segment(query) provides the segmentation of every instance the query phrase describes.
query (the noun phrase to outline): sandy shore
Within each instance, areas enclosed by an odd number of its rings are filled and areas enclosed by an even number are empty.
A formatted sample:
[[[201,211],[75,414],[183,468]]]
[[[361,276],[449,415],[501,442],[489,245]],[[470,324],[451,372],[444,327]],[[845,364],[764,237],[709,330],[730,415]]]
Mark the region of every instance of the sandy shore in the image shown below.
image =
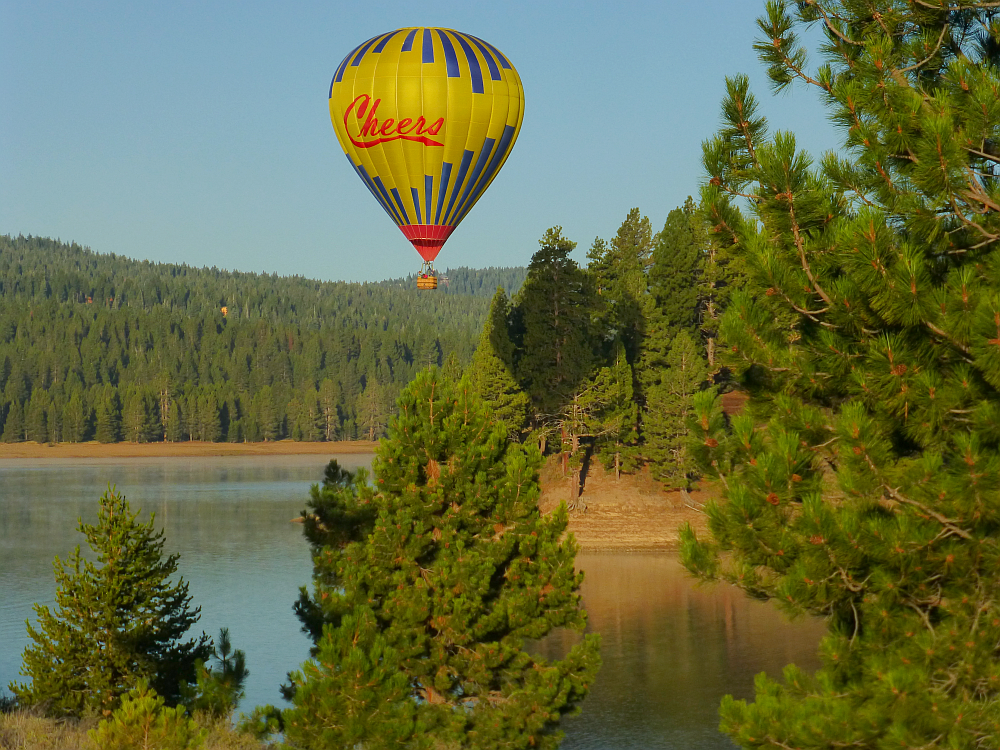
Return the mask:
[[[329,455],[338,454],[361,454],[374,452],[377,443],[367,441],[333,442],[301,442],[289,440],[252,443],[220,443],[193,441],[174,443],[120,443],[104,444],[95,442],[77,443],[42,444],[33,442],[13,443],[0,443],[0,459],[131,458],[176,457]]]

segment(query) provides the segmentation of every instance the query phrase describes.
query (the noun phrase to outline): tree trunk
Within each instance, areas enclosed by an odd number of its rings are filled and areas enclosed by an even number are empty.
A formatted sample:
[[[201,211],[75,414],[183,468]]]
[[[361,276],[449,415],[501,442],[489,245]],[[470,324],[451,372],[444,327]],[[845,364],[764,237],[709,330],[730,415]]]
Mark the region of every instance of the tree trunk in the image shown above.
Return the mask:
[[[615,470],[616,482],[620,479],[621,470],[620,472],[620,450],[615,455]]]
[[[562,471],[564,477],[568,474],[568,460],[569,456],[565,449],[566,432],[564,427],[560,427],[561,437],[561,449]]]

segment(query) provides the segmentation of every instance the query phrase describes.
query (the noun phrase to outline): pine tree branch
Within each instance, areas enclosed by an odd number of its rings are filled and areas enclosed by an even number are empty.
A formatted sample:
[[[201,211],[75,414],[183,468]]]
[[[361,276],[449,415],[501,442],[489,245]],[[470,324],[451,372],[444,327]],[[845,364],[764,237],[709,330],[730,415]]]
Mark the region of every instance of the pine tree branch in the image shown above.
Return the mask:
[[[971,147],[965,147],[965,150],[975,155],[988,160],[994,163],[1000,164],[1000,157]],[[995,175],[986,173],[991,177]]]
[[[939,38],[932,52],[923,60],[910,66],[900,69],[900,72],[904,73],[921,67],[932,59],[940,49],[945,35],[950,26],[951,25],[946,23],[942,28]]]
[[[822,5],[818,3],[810,3],[824,18],[824,23],[828,30],[841,40],[849,44],[860,47],[864,47],[864,43],[852,40],[841,32],[835,27],[830,19],[830,15]]]
[[[899,493],[898,488],[893,488],[886,484],[882,483],[883,488],[891,498],[901,503],[913,507],[942,524],[952,533],[970,541],[974,539],[973,535],[969,532],[957,525],[957,521],[953,519],[949,519],[943,515],[932,509],[924,504],[906,497]]]
[[[926,0],[910,0],[916,4],[933,10],[951,12],[974,8],[989,8],[1000,7],[1000,2],[972,3],[961,3],[953,5],[945,5],[942,3],[933,3]]]
[[[791,220],[791,226],[795,244],[798,250],[801,264],[814,289],[826,303],[828,307],[833,304],[831,299],[821,287],[813,274],[805,254],[804,245],[804,240],[801,235],[799,226],[794,207],[794,201],[791,191],[785,194],[788,201],[788,209]]]

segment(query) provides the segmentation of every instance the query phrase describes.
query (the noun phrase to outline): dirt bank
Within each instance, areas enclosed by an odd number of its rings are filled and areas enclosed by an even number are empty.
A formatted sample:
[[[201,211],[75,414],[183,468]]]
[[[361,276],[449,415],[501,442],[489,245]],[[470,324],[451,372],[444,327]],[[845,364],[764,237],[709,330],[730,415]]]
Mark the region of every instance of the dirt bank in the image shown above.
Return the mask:
[[[701,533],[707,528],[706,519],[701,507],[711,495],[712,488],[695,490],[685,495],[678,491],[668,492],[646,472],[622,476],[619,480],[598,465],[591,465],[581,496],[587,510],[571,512],[569,526],[583,551],[660,551],[676,549],[679,539],[678,530],[683,523],[689,522]],[[547,513],[569,498],[569,479],[561,477],[558,460],[550,460],[542,472],[542,494],[540,506]]]
[[[191,441],[172,443],[117,443],[105,444],[94,442],[80,443],[41,444],[32,442],[14,443],[0,443],[0,459],[73,458],[140,458],[165,457],[252,456],[361,454],[374,452],[377,443],[366,441],[336,442],[300,442],[288,440],[254,443],[222,443]]]

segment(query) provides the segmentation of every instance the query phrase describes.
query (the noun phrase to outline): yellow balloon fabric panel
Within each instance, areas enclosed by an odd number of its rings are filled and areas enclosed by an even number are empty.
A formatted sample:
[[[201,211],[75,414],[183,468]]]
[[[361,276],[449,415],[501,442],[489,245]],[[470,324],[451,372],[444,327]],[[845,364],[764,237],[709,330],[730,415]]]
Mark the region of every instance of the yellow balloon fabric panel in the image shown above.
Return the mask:
[[[508,59],[490,44],[474,36],[446,29],[420,27],[401,29],[376,36],[353,50],[337,68],[329,93],[330,116],[339,141],[353,168],[381,205],[426,260],[431,260],[448,236],[483,194],[503,165],[517,137],[523,117],[524,99],[520,78]]]

